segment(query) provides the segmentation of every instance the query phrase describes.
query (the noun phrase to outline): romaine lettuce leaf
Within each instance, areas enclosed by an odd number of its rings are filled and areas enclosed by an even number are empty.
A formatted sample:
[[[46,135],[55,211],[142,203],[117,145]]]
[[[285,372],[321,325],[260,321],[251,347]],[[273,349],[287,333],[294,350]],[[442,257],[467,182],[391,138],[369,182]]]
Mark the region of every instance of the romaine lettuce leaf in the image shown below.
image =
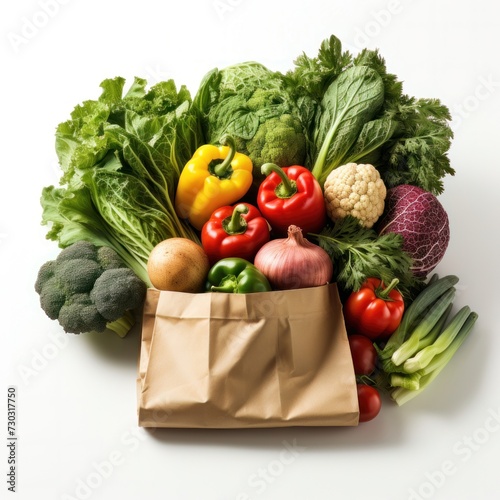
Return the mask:
[[[198,236],[188,223],[179,219],[175,211],[173,199],[181,170],[204,139],[198,113],[192,106],[189,92],[184,86],[177,90],[173,80],[160,82],[147,91],[145,80],[136,77],[128,92],[124,93],[124,78],[105,79],[101,84],[102,92],[98,100],[88,100],[75,107],[69,119],[58,126],[56,132],[56,149],[62,172],[59,189],[52,186],[43,188],[41,202],[43,209],[42,223],[50,226],[46,238],[58,241],[63,248],[79,240],[88,240],[100,246],[104,245],[113,247],[128,265],[149,285],[146,269],[147,259],[152,248],[163,239],[174,236],[182,236],[198,241]]]

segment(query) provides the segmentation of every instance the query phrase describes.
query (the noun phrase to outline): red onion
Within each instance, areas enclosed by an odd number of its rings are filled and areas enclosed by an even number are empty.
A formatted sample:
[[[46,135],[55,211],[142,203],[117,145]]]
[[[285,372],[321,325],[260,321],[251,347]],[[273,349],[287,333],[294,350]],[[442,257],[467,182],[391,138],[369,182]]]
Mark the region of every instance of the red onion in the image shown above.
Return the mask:
[[[326,284],[333,278],[333,263],[327,252],[317,245],[312,243],[303,237],[301,228],[292,224],[288,228],[288,237],[272,240],[263,245],[257,253],[254,260],[254,265],[265,274],[274,289],[290,289],[320,286]]]

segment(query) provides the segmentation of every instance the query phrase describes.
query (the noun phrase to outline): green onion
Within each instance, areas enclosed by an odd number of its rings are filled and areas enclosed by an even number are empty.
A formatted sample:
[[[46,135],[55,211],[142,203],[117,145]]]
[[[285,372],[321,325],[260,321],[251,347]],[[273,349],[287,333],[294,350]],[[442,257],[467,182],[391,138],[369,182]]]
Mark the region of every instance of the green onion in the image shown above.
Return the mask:
[[[465,340],[477,319],[479,315],[475,312],[471,312],[469,315],[453,341],[445,351],[435,356],[431,362],[424,368],[420,372],[422,376],[427,375],[435,371],[448,362],[456,351]]]
[[[390,379],[390,383],[392,387],[400,387],[405,389],[414,391],[420,389],[420,380],[421,376],[420,373],[407,374],[401,373],[392,373]]]
[[[417,296],[409,306],[405,312],[399,326],[389,339],[383,349],[377,348],[378,356],[384,371],[388,373],[396,372],[399,370],[392,360],[392,356],[405,341],[409,337],[410,333],[425,317],[430,307],[445,293],[459,281],[458,277],[454,275],[450,275],[440,278],[433,274],[427,285]]]
[[[383,348],[374,343],[380,362],[376,372],[373,376],[374,384],[381,390],[388,393],[397,404],[401,405],[418,395],[431,383],[447,364],[470,332],[478,317],[477,313],[472,311],[469,306],[464,306],[449,320],[456,292],[455,287],[459,277],[452,275],[439,278],[435,273],[429,280],[426,286],[408,307],[398,328],[391,336]]]
[[[445,367],[465,340],[469,334],[478,317],[477,312],[471,312],[468,316],[452,342],[443,352],[435,356],[429,364],[423,369],[418,372],[420,376],[419,381],[419,389],[413,390],[399,387],[392,391],[391,398],[400,406],[409,401],[422,392],[439,374]]]
[[[413,373],[426,367],[432,360],[435,356],[445,351],[450,345],[458,334],[471,312],[470,306],[463,306],[454,317],[450,323],[442,333],[438,337],[434,343],[424,348],[412,357],[408,359],[404,362],[404,371],[407,373]]]
[[[436,338],[440,329],[433,332],[434,327],[438,324],[438,328],[442,323],[442,318],[446,318],[445,313],[452,303],[455,296],[455,288],[452,287],[443,294],[428,310],[423,318],[413,330],[410,335],[392,355],[391,359],[396,366],[403,364],[406,360],[420,351],[424,344],[428,345],[432,343],[432,340]]]

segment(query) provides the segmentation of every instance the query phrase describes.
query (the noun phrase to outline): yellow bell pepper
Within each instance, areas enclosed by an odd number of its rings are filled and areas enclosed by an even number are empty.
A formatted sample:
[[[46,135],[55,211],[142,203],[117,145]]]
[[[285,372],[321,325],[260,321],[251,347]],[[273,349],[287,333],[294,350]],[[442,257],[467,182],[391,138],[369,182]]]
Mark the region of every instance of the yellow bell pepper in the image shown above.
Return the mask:
[[[228,135],[221,139],[221,146],[207,144],[200,147],[196,150],[193,156],[183,169],[180,176],[175,197],[175,209],[178,216],[182,219],[187,219],[194,228],[201,230],[203,226],[217,208],[232,204],[244,196],[251,186],[253,178],[252,174],[253,164],[249,157],[236,151],[234,139]]]

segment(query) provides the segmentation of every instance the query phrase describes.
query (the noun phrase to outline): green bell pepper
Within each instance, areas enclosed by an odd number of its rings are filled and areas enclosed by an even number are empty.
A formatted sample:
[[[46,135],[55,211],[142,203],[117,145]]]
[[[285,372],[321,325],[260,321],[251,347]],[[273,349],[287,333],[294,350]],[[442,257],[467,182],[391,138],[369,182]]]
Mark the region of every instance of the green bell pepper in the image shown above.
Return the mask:
[[[237,293],[243,294],[247,293],[271,291],[271,286],[266,276],[250,262],[242,258],[223,258],[213,265],[208,274],[207,279],[206,290],[214,292]]]

